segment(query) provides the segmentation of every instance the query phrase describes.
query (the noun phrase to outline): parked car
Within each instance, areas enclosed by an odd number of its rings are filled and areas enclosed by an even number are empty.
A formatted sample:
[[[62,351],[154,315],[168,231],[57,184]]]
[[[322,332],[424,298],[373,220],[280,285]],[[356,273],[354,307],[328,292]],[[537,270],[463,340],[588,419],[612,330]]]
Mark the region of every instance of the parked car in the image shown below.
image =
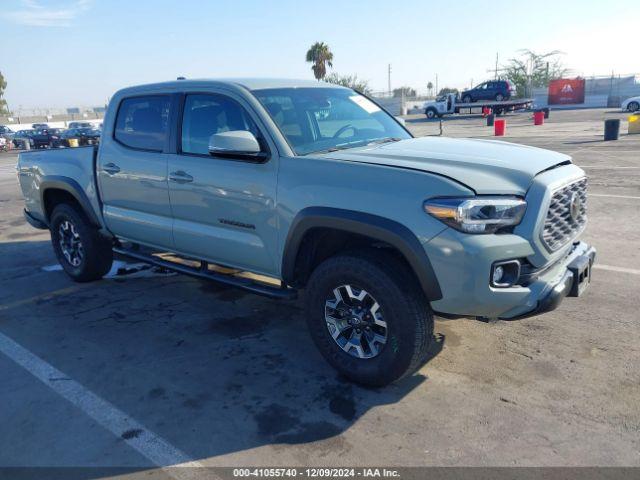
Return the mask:
[[[10,141],[12,140],[15,134],[15,132],[10,128],[6,126],[2,125],[0,125],[0,137],[4,138],[5,140]]]
[[[30,137],[32,141],[32,148],[49,148],[56,147],[60,146],[60,137],[63,129],[51,128],[42,128],[31,131],[33,132]]]
[[[472,89],[463,91],[460,96],[463,103],[469,103],[484,100],[491,100],[500,101],[507,100],[515,96],[516,92],[515,86],[508,81],[502,80],[493,80],[491,81],[483,82]]]
[[[94,145],[98,144],[100,139],[101,133],[99,130],[92,128],[72,128],[62,132],[60,139],[62,146],[70,146],[69,139],[77,139],[79,146]]]
[[[623,101],[621,107],[623,111],[635,112],[640,110],[640,96],[635,96],[637,97],[632,97],[627,99]]]
[[[94,126],[92,123],[84,121],[73,121],[68,124],[68,129],[89,128],[94,128]]]
[[[469,316],[485,319],[518,319],[556,309],[565,296],[581,296],[589,284],[596,250],[578,238],[586,226],[587,177],[565,154],[504,142],[436,137],[415,138],[402,124],[371,100],[350,89],[312,81],[259,80],[179,81],[122,89],[112,97],[105,119],[101,147],[36,151],[18,155],[19,182],[25,199],[25,217],[35,228],[50,229],[53,249],[65,272],[76,282],[98,280],[110,270],[114,253],[275,298],[292,298],[303,290],[306,298],[306,320],[313,340],[328,362],[345,376],[363,384],[384,385],[413,372],[426,357],[433,338],[434,313],[451,318]],[[227,266],[226,275],[209,263]],[[172,251],[173,259],[155,254]]]
[[[27,148],[27,143],[29,146],[29,148],[34,148],[34,144],[32,139],[33,133],[34,135],[34,130],[18,130],[14,135],[12,141],[15,148],[23,148],[23,149]]]
[[[41,129],[45,129],[49,128],[49,125],[46,123],[35,123],[30,127],[35,130]]]

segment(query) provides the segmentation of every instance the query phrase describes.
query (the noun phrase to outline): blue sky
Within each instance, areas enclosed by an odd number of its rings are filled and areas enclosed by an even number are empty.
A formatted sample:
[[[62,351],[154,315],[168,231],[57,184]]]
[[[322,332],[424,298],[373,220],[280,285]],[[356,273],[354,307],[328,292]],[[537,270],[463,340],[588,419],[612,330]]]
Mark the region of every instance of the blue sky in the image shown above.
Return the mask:
[[[315,40],[328,43],[335,55],[334,72],[354,74],[369,81],[374,90],[387,89],[387,64],[392,63],[392,86],[408,85],[421,90],[439,74],[439,86],[465,87],[490,77],[497,51],[505,61],[524,47],[537,51],[563,50],[565,63],[578,75],[640,72],[640,58],[637,53],[640,0],[583,1],[571,0],[501,1],[371,1],[325,0],[321,2],[238,0],[234,1],[100,0],[3,0],[0,12],[3,48],[0,70],[9,82],[5,97],[12,108],[102,105],[116,89],[129,85],[170,79],[183,75],[191,78],[241,76],[312,78],[310,66],[303,61],[306,50]]]

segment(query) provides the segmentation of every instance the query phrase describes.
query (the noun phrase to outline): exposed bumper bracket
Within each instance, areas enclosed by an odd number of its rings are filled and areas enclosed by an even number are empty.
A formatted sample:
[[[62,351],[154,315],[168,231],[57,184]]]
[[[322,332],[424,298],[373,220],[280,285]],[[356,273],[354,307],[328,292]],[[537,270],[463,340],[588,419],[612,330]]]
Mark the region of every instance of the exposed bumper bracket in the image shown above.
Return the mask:
[[[571,261],[561,279],[542,300],[539,301],[536,307],[532,310],[523,314],[513,317],[503,319],[506,320],[517,320],[533,316],[555,310],[566,296],[570,296],[577,297],[585,290],[590,281],[591,269],[596,257],[596,249],[590,246],[585,252]]]

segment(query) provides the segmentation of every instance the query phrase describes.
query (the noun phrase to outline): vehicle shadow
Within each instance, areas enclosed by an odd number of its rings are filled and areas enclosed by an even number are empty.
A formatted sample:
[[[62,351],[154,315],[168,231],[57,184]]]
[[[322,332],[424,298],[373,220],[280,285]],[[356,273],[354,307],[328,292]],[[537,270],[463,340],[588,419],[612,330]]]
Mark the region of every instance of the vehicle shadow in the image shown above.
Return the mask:
[[[42,259],[48,257],[49,242],[0,243],[0,259],[12,255],[11,269],[30,269],[16,280],[7,275],[0,280],[0,288],[20,291],[19,298],[6,303],[0,331],[131,417],[196,461],[271,445],[296,445],[297,458],[318,453],[315,442],[322,441],[322,455],[339,455],[350,446],[341,435],[378,406],[396,404],[428,379],[419,372],[385,388],[370,389],[355,385],[339,375],[322,359],[308,334],[300,301],[273,301],[236,289],[178,275],[160,274],[143,278],[118,277],[89,284],[72,284],[61,271],[42,272]],[[434,338],[424,364],[440,354],[446,340],[441,334]],[[64,434],[90,440],[92,431],[71,431]],[[366,427],[376,435],[385,436],[374,421]],[[273,459],[263,457],[255,463],[273,465]],[[40,435],[39,425],[31,425],[30,435]],[[130,440],[131,432],[123,431],[119,442]],[[119,458],[106,457],[117,467]],[[39,452],[31,452],[36,465]]]

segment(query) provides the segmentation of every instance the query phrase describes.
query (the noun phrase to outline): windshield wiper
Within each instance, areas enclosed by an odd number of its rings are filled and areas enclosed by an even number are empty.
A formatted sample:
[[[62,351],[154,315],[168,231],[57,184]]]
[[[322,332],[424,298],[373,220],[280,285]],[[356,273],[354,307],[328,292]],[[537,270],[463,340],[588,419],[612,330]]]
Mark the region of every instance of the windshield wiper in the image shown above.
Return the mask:
[[[384,137],[386,138],[377,139],[370,142],[367,145],[379,144],[395,142],[402,140],[401,138],[395,137]]]
[[[348,142],[336,145],[329,148],[307,153],[306,155],[313,153],[313,154],[322,153],[329,153],[343,150],[356,147],[357,146],[364,146],[387,143],[396,142],[402,140],[401,138],[393,137],[387,137],[379,139],[370,139],[360,140],[352,142]]]

